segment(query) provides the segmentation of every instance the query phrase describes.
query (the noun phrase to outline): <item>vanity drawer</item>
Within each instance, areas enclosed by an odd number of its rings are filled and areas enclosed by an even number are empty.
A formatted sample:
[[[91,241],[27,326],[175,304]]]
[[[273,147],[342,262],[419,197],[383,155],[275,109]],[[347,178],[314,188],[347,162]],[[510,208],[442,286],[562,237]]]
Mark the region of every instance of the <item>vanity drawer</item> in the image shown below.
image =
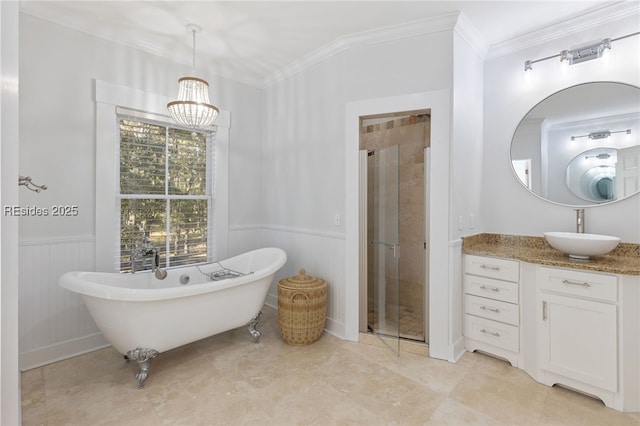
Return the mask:
[[[464,274],[464,287],[465,293],[474,295],[517,304],[518,302],[518,284],[516,283],[492,279],[472,275]]]
[[[515,326],[502,323],[466,314],[465,317],[465,337],[473,339],[514,352],[519,352],[519,328]]]
[[[465,273],[508,281],[517,282],[519,279],[519,262],[517,261],[495,258],[470,255],[465,255]]]
[[[539,267],[539,289],[546,291],[578,296],[616,303],[618,294],[617,283],[617,277],[612,275],[561,269],[544,267]]]
[[[507,323],[514,325],[519,325],[519,306],[514,304],[499,301],[475,296],[467,294],[465,297],[465,313],[485,318]]]

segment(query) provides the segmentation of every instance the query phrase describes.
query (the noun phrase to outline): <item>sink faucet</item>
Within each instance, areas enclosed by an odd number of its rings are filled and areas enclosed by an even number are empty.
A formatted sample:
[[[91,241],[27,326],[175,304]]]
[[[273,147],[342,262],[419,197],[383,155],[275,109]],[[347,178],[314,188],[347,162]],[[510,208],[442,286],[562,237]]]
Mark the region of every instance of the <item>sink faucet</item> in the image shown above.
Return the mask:
[[[585,224],[584,209],[575,209],[576,213],[576,232],[579,233],[584,233],[585,231]]]

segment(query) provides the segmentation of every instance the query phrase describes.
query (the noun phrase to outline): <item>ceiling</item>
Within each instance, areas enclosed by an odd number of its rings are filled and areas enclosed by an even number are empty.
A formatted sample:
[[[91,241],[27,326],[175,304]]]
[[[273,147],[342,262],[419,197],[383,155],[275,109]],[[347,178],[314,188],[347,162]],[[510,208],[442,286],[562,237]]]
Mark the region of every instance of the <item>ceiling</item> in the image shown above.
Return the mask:
[[[203,70],[250,84],[260,86],[286,67],[348,36],[387,27],[397,27],[461,11],[476,30],[477,42],[490,48],[527,33],[616,2],[563,0],[549,1],[325,1],[180,1],[44,1],[20,0],[21,12],[155,54],[183,64],[192,65],[192,33],[187,26],[191,23],[203,28],[196,36],[196,70]]]

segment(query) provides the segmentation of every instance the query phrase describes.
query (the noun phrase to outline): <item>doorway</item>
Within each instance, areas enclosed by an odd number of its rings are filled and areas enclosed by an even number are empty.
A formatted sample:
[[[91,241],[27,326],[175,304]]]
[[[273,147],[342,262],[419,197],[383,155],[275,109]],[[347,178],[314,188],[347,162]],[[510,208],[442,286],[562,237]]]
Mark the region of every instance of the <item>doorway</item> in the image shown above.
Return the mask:
[[[367,301],[361,304],[360,325],[360,331],[374,333],[384,341],[394,352],[398,352],[400,338],[428,343],[428,294],[428,257],[429,238],[427,214],[429,210],[427,185],[430,138],[430,110],[422,110],[360,117],[360,165],[361,231],[360,249],[362,261],[361,297]]]

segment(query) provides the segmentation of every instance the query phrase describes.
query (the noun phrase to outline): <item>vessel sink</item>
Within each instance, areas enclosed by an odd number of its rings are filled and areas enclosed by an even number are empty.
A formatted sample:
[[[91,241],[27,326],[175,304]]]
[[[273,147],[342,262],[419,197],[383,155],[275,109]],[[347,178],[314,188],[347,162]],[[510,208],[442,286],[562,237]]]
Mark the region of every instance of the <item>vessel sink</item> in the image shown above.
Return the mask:
[[[594,234],[563,232],[545,232],[544,236],[548,243],[554,248],[568,255],[572,258],[581,259],[587,259],[591,256],[596,256],[603,255],[608,253],[617,247],[621,240],[620,238],[611,236]]]

